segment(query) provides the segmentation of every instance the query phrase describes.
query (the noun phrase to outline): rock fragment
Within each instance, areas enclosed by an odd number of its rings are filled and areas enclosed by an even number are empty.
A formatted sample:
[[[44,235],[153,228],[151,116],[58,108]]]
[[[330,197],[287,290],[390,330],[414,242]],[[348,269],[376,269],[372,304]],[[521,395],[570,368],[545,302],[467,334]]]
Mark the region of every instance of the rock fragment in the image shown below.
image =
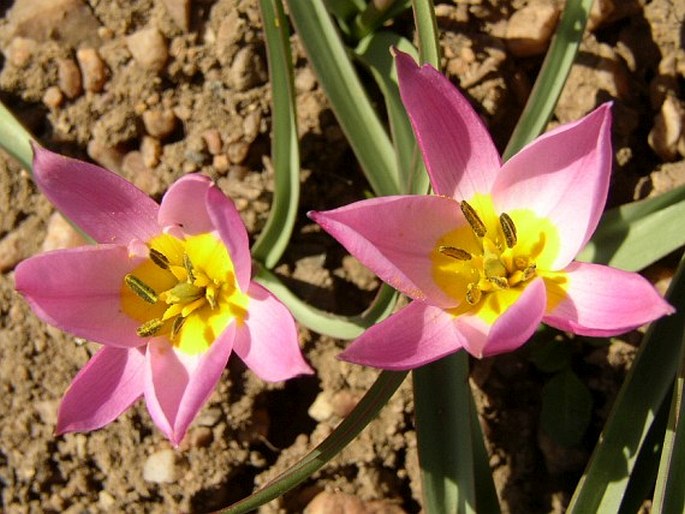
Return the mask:
[[[160,72],[164,67],[168,58],[168,50],[167,43],[163,35],[156,28],[152,27],[137,31],[126,38],[127,46],[133,58],[137,64],[144,68],[154,72]]]
[[[176,25],[183,31],[186,32],[189,30],[190,16],[190,0],[162,0],[162,3],[166,9],[167,12]]]
[[[683,134],[683,119],[685,116],[685,109],[679,100],[672,95],[667,95],[661,107],[660,112],[656,115],[654,125],[648,136],[648,142],[651,148],[665,161],[672,161],[678,156],[678,144]]]
[[[142,116],[144,126],[147,133],[151,136],[161,139],[163,139],[171,134],[175,130],[177,121],[176,116],[172,110],[166,109],[162,110],[158,109],[145,111]]]
[[[84,89],[94,93],[102,92],[107,79],[107,67],[97,51],[93,48],[82,48],[77,51],[76,56],[82,75]]]
[[[58,75],[58,84],[59,88],[68,99],[73,99],[79,96],[83,90],[81,71],[76,63],[71,59],[60,59],[57,61]]]
[[[164,449],[151,454],[146,460],[143,469],[143,477],[145,481],[155,483],[174,483],[180,479],[184,471],[184,458],[172,449]]]
[[[521,57],[536,55],[544,53],[548,47],[553,32],[560,14],[560,6],[548,0],[536,0],[515,12],[508,21],[506,32],[507,45],[512,54]]]

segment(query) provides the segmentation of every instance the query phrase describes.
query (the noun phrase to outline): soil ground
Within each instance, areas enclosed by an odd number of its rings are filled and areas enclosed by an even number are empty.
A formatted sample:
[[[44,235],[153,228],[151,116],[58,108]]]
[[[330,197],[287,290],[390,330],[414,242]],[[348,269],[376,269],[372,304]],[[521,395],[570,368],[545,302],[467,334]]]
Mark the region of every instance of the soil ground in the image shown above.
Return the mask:
[[[0,162],[0,486],[3,512],[206,512],[240,499],[288,467],[330,432],[372,383],[378,372],[338,361],[335,356],[346,343],[301,328],[301,346],[317,375],[278,384],[261,383],[236,359],[231,360],[221,382],[177,451],[159,434],[141,402],[104,429],[87,434],[53,435],[59,401],[69,382],[98,346],[61,333],[39,321],[13,289],[13,269],[20,260],[41,251],[80,244],[77,237],[33,186],[29,174],[3,153]],[[259,233],[269,212],[273,183],[269,154],[270,94],[259,10],[255,0],[143,0],[136,2],[18,0],[0,3],[0,47],[2,51],[0,98],[45,146],[65,154],[94,161],[115,170],[157,199],[175,179],[190,171],[208,174],[235,201],[252,237]],[[659,193],[685,181],[683,7],[681,2],[662,0],[597,0],[591,23],[552,123],[576,120],[603,101],[613,99],[615,164],[610,199],[612,205]],[[560,445],[540,428],[541,390],[550,377],[531,361],[529,346],[506,356],[472,362],[472,381],[499,496],[505,513],[563,512],[639,344],[640,331],[609,341],[590,341],[557,334],[571,349],[573,369],[589,386],[593,399],[592,419],[583,439],[571,448]],[[362,198],[368,188],[295,34],[293,38],[303,189],[296,233],[277,271],[300,297],[330,312],[354,315],[369,305],[379,281],[304,216],[307,210],[332,208]],[[482,115],[502,150],[534,81],[559,5],[552,0],[458,0],[436,3],[445,70]],[[373,423],[333,461],[296,490],[260,509],[262,513],[335,512],[417,513],[421,508],[411,386],[408,379]],[[396,27],[412,38],[410,12],[397,19]],[[653,279],[669,274],[669,260],[649,270]],[[156,463],[164,472],[153,480],[143,471]],[[543,20],[529,13],[552,13]]]

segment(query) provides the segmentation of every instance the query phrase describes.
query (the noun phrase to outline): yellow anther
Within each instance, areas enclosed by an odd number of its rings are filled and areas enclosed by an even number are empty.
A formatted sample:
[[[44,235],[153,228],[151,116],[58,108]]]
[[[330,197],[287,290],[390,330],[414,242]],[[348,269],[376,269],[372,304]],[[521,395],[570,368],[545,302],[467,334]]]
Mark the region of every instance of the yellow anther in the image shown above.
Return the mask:
[[[164,321],[160,319],[155,318],[148,321],[143,324],[136,329],[137,335],[141,337],[148,337],[156,335],[160,331],[164,325]]]
[[[154,305],[158,300],[158,296],[154,289],[132,274],[128,274],[123,278],[126,284],[132,292],[133,292],[140,298],[146,302]]]
[[[500,225],[504,234],[505,240],[508,248],[513,248],[516,244],[517,240],[517,236],[516,227],[513,221],[510,216],[506,213],[502,213],[499,218]]]
[[[187,275],[187,280],[190,284],[191,283],[195,280],[194,268],[192,263],[188,255],[184,253],[183,258],[183,262]]]
[[[170,264],[168,258],[161,252],[150,247],[149,254],[150,260],[156,265],[162,269],[168,270]]]
[[[170,339],[173,341],[178,335],[184,323],[186,318],[184,317],[179,316],[174,319],[174,320],[172,324],[170,336]]]
[[[466,296],[466,300],[469,305],[476,305],[480,300],[482,296],[482,293],[477,283],[470,283],[467,287]]]
[[[461,210],[465,218],[469,224],[476,235],[481,238],[485,236],[487,232],[487,228],[473,207],[465,201],[461,201],[460,206]]]
[[[451,258],[462,261],[467,261],[472,259],[472,255],[467,251],[457,247],[442,245],[438,247],[438,251],[444,255]]]
[[[506,289],[510,286],[506,278],[497,276],[489,276],[485,278],[489,283],[493,284],[497,289]]]

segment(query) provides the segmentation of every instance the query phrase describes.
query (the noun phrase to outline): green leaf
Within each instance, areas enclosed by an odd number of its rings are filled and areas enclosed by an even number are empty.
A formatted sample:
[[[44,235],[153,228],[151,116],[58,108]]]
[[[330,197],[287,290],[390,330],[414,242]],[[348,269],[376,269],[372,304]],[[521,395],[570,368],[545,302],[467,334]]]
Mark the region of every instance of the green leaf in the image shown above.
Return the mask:
[[[554,373],[570,367],[572,354],[572,348],[568,342],[551,340],[547,339],[537,339],[528,343],[527,346],[530,352],[529,360],[541,371],[547,373]],[[549,331],[544,332],[549,336]]]
[[[685,510],[685,404],[683,400],[685,395],[685,336],[681,341],[681,351],[679,368],[674,386],[669,418],[660,461],[651,512],[655,514],[682,514]]]
[[[280,0],[260,0],[271,83],[272,113],[272,144],[271,151],[274,170],[275,188],[270,213],[264,228],[252,249],[252,257],[264,263],[267,268],[274,267],[283,254],[290,239],[295,222],[299,203],[299,178],[300,166],[292,65],[287,20]]]
[[[381,408],[385,406],[390,398],[405,379],[407,372],[399,372],[383,371],[369,390],[351,412],[323,442],[282,474],[254,494],[238,502],[222,512],[226,514],[240,514],[249,512],[266,503],[284,494],[307,479],[341,451],[348,444],[376,417]]]
[[[329,100],[343,131],[347,137],[367,179],[376,195],[380,196],[397,194],[400,190],[398,173],[395,165],[393,147],[358,77],[345,48],[328,14],[320,1],[289,0],[288,4],[290,16],[309,58],[311,64]]]
[[[342,339],[355,339],[367,328],[387,316],[393,311],[397,298],[397,292],[383,283],[372,305],[361,315],[348,317],[335,315],[318,309],[301,300],[293,293],[271,272],[265,268],[256,267],[254,279],[265,287],[287,306],[297,321],[303,325],[319,333]]]
[[[503,154],[505,160],[512,156],[541,133],[549,120],[563,88],[579,47],[593,0],[568,0],[565,7],[556,32],[523,112]]]
[[[440,49],[434,5],[432,0],[412,0],[412,4],[419,45],[420,64],[427,63],[433,65],[436,69],[440,70]]]
[[[660,319],[652,324],[643,340],[635,360],[621,389],[586,470],[578,485],[567,511],[570,514],[583,514],[591,512],[618,512],[638,456],[657,412],[672,387],[679,361],[685,324],[685,260],[681,260],[680,266],[666,296],[676,309],[676,313]]]
[[[577,260],[607,264],[629,271],[638,271],[668,254],[685,244],[685,186],[682,186],[656,197],[634,202],[609,210],[604,214],[598,227],[588,244],[578,256]]]
[[[585,434],[591,418],[592,406],[592,396],[587,387],[571,370],[567,369],[556,374],[544,385],[542,392],[542,401],[541,424],[542,428],[550,437],[563,446],[570,447],[577,445]]]
[[[25,170],[32,171],[33,152],[30,143],[34,140],[32,136],[0,101],[0,146],[19,162]]]
[[[356,19],[353,32],[356,39],[359,40],[374,32],[382,26],[385,22],[410,7],[410,0],[383,0],[382,2],[374,1],[368,2],[366,7],[362,13]]]
[[[396,165],[399,170],[401,193],[406,194],[411,193],[424,194],[428,191],[429,185],[428,177],[414,135],[410,122],[400,96],[397,75],[390,49],[396,48],[417,58],[416,48],[406,39],[396,34],[389,32],[377,32],[361,41],[355,50],[356,56],[368,67],[382,92],[386,105],[395,153]]]

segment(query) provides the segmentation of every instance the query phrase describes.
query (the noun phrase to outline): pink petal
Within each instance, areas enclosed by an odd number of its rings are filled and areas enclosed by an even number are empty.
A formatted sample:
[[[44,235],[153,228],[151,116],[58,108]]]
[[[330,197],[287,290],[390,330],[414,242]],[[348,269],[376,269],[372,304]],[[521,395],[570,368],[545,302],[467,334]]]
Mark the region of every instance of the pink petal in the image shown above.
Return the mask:
[[[190,424],[215,388],[226,365],[232,349],[235,336],[235,324],[231,324],[212,344],[206,352],[195,355],[188,355],[174,349],[166,340],[160,339],[149,345],[146,357],[145,398],[148,409],[154,422],[172,443],[177,446],[183,438]]]
[[[586,336],[604,337],[624,333],[663,316],[671,314],[675,311],[656,291],[650,283],[638,274],[615,269],[604,265],[573,262],[562,272],[568,282],[563,287],[566,293],[548,281],[548,297],[559,302],[543,319],[544,323],[559,329]]]
[[[456,329],[455,318],[443,310],[418,301],[414,301],[383,321],[367,329],[359,338],[354,341],[339,355],[340,359],[358,364],[390,370],[403,370],[416,368],[434,361],[444,356],[455,352],[464,346],[463,338]]]
[[[419,68],[409,55],[396,50],[396,61],[401,98],[408,113],[428,170],[434,190],[439,194],[467,200],[477,193],[488,194],[501,165],[500,156],[484,124],[465,98],[449,80],[429,64]]]
[[[104,344],[119,347],[134,347],[145,343],[135,332],[140,323],[125,315],[121,309],[121,290],[124,284],[124,276],[136,266],[138,261],[130,259],[127,248],[123,246],[100,245],[91,247],[83,247],[40,254],[24,261],[17,266],[15,273],[15,287],[27,300],[36,314],[44,321],[74,335]]]
[[[236,277],[241,290],[246,292],[250,286],[251,270],[251,258],[248,235],[244,224],[233,202],[222,193],[214,184],[208,191],[207,198],[207,209],[211,220],[227,248],[235,269]]]
[[[252,282],[248,291],[249,300],[248,315],[243,324],[238,326],[236,336],[234,350],[247,366],[263,380],[272,381],[286,380],[300,374],[309,374],[314,373],[303,358],[298,342],[297,330],[292,316],[285,306],[268,291],[258,284]]]
[[[542,320],[546,303],[545,285],[542,279],[537,279],[529,284],[514,303],[490,325],[480,317],[474,314],[466,314],[456,318],[457,329],[461,332],[465,340],[464,347],[470,354],[478,358],[487,357],[515,350],[521,346],[531,337]]]
[[[127,244],[134,238],[146,241],[160,232],[157,222],[158,205],[150,197],[116,174],[95,165],[56,154],[34,144],[34,178],[39,188],[57,208],[97,242],[106,243]]]
[[[343,245],[347,250],[388,284],[414,299],[423,300],[433,305],[452,308],[460,302],[446,295],[433,279],[431,255],[435,250],[440,237],[466,223],[456,202],[452,198],[433,196],[389,196],[362,201],[330,211],[322,212],[310,212],[309,216]]]
[[[183,177],[171,185],[165,194],[160,205],[158,218],[160,226],[164,227],[177,225],[182,227],[184,232],[191,235],[210,232],[215,229],[207,211],[207,193],[212,185],[210,178],[197,174],[191,174]]]
[[[143,394],[145,361],[143,353],[137,349],[125,349],[104,347],[97,352],[75,377],[64,396],[59,409],[56,434],[78,431],[88,431],[100,428],[113,421]]]
[[[611,132],[611,105],[607,102],[579,121],[563,125],[539,137],[504,164],[492,191],[495,206],[498,212],[508,212],[520,208],[533,210],[538,216],[549,219],[560,231],[561,248],[554,261],[553,270],[563,269],[586,244],[596,227],[605,205],[612,165]]]

